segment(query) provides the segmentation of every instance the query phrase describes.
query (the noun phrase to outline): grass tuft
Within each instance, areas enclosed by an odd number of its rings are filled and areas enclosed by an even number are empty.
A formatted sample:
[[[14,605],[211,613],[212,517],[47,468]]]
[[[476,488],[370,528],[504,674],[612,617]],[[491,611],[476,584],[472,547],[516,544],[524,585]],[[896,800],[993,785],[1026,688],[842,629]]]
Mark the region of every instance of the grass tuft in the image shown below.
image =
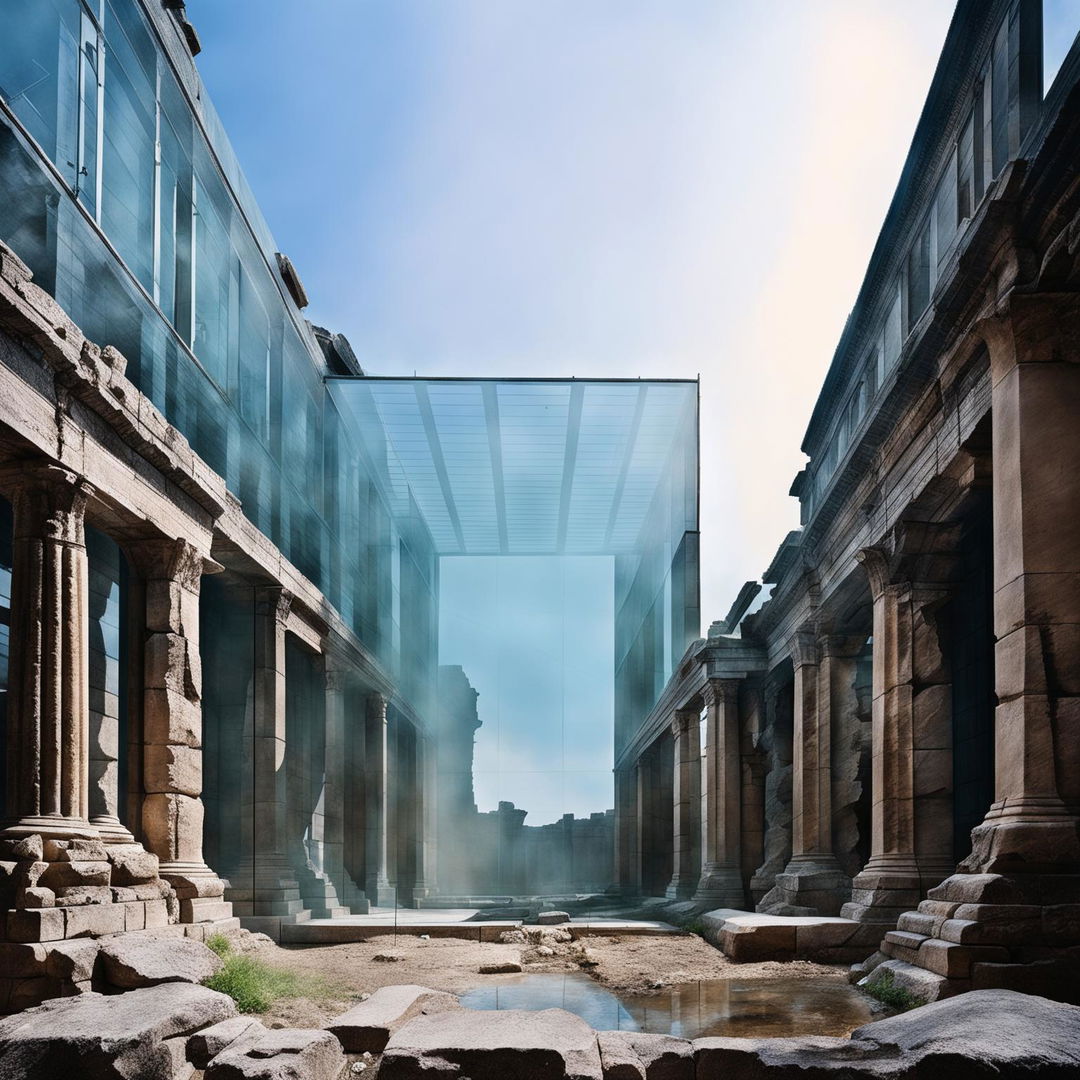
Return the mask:
[[[301,974],[273,966],[255,957],[234,953],[227,938],[222,935],[214,935],[205,942],[223,961],[223,968],[203,983],[207,987],[232,997],[241,1013],[264,1013],[276,1002],[282,999],[303,997],[324,999],[336,996],[336,990],[320,977]]]
[[[865,989],[872,997],[889,1007],[902,1011],[907,1011],[926,1004],[925,1000],[897,985],[892,971],[886,970],[874,981],[868,984]]]

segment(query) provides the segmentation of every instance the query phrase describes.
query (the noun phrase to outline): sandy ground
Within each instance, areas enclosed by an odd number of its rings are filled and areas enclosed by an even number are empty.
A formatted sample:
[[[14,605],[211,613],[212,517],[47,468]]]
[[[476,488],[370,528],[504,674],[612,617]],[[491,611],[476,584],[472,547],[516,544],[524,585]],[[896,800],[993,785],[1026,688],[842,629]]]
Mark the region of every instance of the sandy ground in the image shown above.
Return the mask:
[[[364,994],[384,985],[411,983],[457,993],[476,987],[516,979],[516,975],[480,975],[479,966],[513,962],[521,963],[524,973],[585,971],[607,987],[641,993],[675,983],[724,978],[831,977],[844,982],[847,969],[800,961],[735,964],[698,936],[689,934],[659,936],[592,936],[569,944],[548,939],[539,947],[552,953],[537,952],[538,943],[493,944],[450,938],[378,937],[366,942],[326,946],[280,947],[268,941],[259,946],[254,954],[269,963],[323,979],[328,989],[326,996],[281,1000],[262,1019],[270,1026],[315,1027],[346,1010]]]

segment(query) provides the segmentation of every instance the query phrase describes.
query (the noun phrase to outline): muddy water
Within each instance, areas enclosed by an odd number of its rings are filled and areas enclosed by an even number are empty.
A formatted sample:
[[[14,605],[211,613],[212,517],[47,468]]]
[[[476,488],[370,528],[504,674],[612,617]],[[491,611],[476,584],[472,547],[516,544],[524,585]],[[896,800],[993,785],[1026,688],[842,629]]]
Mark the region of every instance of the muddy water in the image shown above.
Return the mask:
[[[696,1038],[708,1035],[778,1037],[809,1034],[844,1036],[860,1025],[885,1016],[871,1000],[841,979],[826,978],[713,980],[674,985],[647,996],[636,996],[605,988],[585,974],[529,974],[471,990],[461,996],[462,1005],[475,1009],[526,1009],[563,1008],[579,1016],[597,1030],[629,1030]]]

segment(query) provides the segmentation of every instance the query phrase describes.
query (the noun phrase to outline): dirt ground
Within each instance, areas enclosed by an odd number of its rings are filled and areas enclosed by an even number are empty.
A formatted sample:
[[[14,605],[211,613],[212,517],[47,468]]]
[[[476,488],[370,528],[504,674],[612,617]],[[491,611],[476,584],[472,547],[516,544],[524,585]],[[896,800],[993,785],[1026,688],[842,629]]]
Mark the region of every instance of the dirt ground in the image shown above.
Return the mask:
[[[270,1026],[316,1027],[347,1009],[363,995],[385,985],[411,983],[456,993],[517,978],[515,974],[479,974],[479,966],[520,962],[524,973],[584,971],[607,987],[643,994],[667,985],[709,979],[830,976],[844,982],[845,968],[799,961],[735,964],[697,935],[631,936],[591,936],[570,943],[554,940],[558,935],[545,934],[544,940],[497,944],[450,938],[422,939],[408,935],[375,937],[365,942],[325,946],[280,947],[266,940],[254,952],[262,961],[325,980],[326,996],[285,999],[275,1004],[262,1020]]]

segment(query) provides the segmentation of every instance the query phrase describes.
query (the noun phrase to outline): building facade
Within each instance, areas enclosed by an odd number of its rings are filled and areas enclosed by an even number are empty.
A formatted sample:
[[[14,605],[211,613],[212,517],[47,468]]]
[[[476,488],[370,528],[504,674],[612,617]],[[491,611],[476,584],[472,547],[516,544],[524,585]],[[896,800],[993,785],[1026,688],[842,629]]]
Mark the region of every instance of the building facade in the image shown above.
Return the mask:
[[[868,956],[874,950],[939,980],[935,992],[1000,985],[1077,995],[1074,952],[1080,944],[1080,756],[1080,636],[1080,305],[1077,231],[1080,220],[1080,54],[1076,16],[1030,1],[960,2],[896,192],[802,444],[810,461],[791,487],[801,506],[801,528],[787,536],[762,579],[772,592],[760,610],[744,615],[759,585],[748,586],[727,619],[689,649],[655,708],[617,757],[617,868],[623,889],[781,915],[841,916],[851,921],[848,945]]]
[[[0,738],[4,820],[0,841],[0,951],[29,965],[17,979],[0,972],[0,1012],[71,991],[79,976],[59,977],[47,957],[73,938],[173,926],[197,937],[237,923],[278,935],[283,924],[364,912],[372,905],[417,904],[437,894],[437,819],[472,802],[471,778],[447,778],[445,808],[438,803],[438,774],[454,767],[454,745],[439,747],[439,562],[441,555],[587,552],[610,560],[616,598],[617,692],[630,709],[647,712],[686,644],[697,635],[697,383],[367,379],[345,339],[304,320],[305,288],[265,225],[192,61],[200,43],[181,2],[154,0],[10,0],[0,14]],[[480,471],[462,468],[478,441],[488,449]]]

